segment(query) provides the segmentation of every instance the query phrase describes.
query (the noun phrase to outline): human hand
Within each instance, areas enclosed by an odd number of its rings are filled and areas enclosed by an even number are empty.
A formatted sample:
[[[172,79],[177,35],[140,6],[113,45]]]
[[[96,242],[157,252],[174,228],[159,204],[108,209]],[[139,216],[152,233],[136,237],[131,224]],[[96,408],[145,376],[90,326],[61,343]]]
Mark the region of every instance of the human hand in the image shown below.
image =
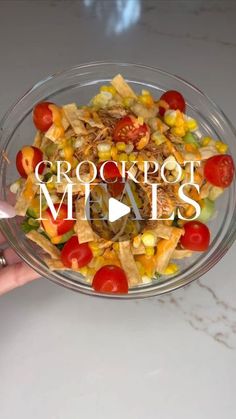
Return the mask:
[[[1,295],[15,288],[23,285],[35,279],[39,278],[39,274],[28,266],[25,262],[23,262],[17,254],[9,246],[3,249],[5,250],[0,250],[0,262],[6,261],[6,266],[4,267],[0,267],[0,295]],[[5,237],[0,233],[0,246],[5,245],[6,241]],[[2,266],[4,265],[1,263]]]

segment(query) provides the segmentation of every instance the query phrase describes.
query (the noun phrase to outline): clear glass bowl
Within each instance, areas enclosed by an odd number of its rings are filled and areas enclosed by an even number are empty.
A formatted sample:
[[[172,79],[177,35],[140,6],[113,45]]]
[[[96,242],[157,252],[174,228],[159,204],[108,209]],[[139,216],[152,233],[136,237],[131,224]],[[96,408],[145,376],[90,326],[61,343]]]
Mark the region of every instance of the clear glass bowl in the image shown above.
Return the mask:
[[[116,73],[121,73],[135,90],[148,89],[157,99],[165,90],[174,89],[180,91],[186,99],[187,107],[187,113],[197,119],[204,134],[218,138],[229,145],[229,151],[236,162],[235,130],[223,112],[205,95],[195,87],[178,77],[158,69],[140,65],[108,62],[99,62],[77,66],[49,77],[41,81],[26,92],[6,114],[1,122],[0,129],[0,146],[7,154],[12,164],[7,164],[6,160],[1,156],[0,164],[1,200],[8,199],[8,187],[18,176],[15,166],[15,157],[18,150],[25,144],[31,144],[35,131],[32,121],[32,110],[37,101],[48,100],[60,104],[75,102],[85,105],[98,90],[100,86],[110,81]],[[10,245],[24,261],[43,276],[65,287],[87,294],[112,298],[140,298],[166,293],[189,283],[204,274],[219,261],[233,243],[236,232],[236,206],[235,181],[217,201],[217,215],[209,224],[211,232],[211,244],[208,251],[204,253],[197,253],[192,257],[182,261],[180,272],[172,277],[163,277],[159,280],[130,289],[128,295],[110,295],[96,293],[80,274],[67,271],[50,271],[43,262],[41,250],[25,237],[19,226],[21,217],[0,221],[0,226]]]

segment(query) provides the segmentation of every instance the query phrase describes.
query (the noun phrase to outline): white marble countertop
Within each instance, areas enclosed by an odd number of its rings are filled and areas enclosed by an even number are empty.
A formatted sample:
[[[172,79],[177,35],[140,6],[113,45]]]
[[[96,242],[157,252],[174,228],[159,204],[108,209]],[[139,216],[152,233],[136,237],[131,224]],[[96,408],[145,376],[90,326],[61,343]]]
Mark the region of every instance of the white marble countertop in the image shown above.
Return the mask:
[[[1,332],[0,369],[0,414],[2,419],[88,419],[129,418],[196,419],[223,418],[232,419],[236,417],[235,385],[236,379],[236,293],[234,245],[222,261],[204,277],[187,287],[167,296],[145,300],[122,302],[90,298],[61,288],[43,279],[3,296],[0,301]],[[0,49],[1,53],[0,114],[4,113],[10,104],[32,84],[49,74],[68,66],[93,60],[113,59],[137,62],[157,66],[180,75],[201,88],[219,104],[235,124],[236,12],[236,1],[153,1],[123,0],[111,1],[89,0],[1,1],[0,7]]]

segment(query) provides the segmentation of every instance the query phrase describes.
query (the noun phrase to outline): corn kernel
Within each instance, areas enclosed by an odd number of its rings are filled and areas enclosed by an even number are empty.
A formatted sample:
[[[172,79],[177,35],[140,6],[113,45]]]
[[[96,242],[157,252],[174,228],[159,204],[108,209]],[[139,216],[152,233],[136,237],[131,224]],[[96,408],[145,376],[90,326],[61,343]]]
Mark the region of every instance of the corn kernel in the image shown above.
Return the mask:
[[[196,120],[190,117],[189,117],[186,122],[187,122],[187,126],[190,132],[191,131],[196,131],[194,130],[198,129],[198,124]]]
[[[132,105],[134,100],[132,99],[134,98],[129,97],[125,97],[122,102],[124,107],[127,108],[128,108]]]
[[[216,141],[215,146],[217,150],[218,151],[223,154],[226,153],[227,149],[228,149],[228,145],[220,141]]]
[[[154,102],[152,96],[149,94],[144,94],[146,95],[142,95],[138,97],[139,101],[145,106],[150,107],[152,106]]]
[[[111,156],[111,152],[99,152],[98,155],[99,159],[102,160],[109,160]]]
[[[126,149],[126,143],[124,142],[117,142],[116,145],[117,150],[120,151],[125,151]]]
[[[163,274],[166,275],[172,275],[176,273],[179,269],[178,265],[174,263],[170,263],[165,270]]]
[[[142,241],[145,247],[154,247],[156,243],[156,238],[154,234],[150,231],[147,231],[142,234]]]
[[[79,271],[83,276],[87,276],[88,270],[89,269],[85,266],[81,268],[80,267]]]
[[[55,183],[54,182],[51,182],[47,183],[47,189],[49,190],[53,190],[55,187]]]
[[[119,161],[128,161],[129,159],[127,154],[126,153],[122,153],[117,157],[119,157]]]
[[[129,156],[129,161],[132,162],[137,161],[137,155],[135,153],[131,153]]]
[[[117,158],[117,150],[116,146],[112,146],[111,149],[111,156],[113,160],[116,160]]]
[[[212,142],[212,138],[208,137],[203,137],[201,141],[201,143],[203,146],[207,146],[210,142],[211,140]]]
[[[167,110],[164,115],[164,122],[169,126],[173,127],[175,125],[177,114],[175,110]]]
[[[181,137],[184,137],[186,133],[186,130],[184,126],[175,126],[171,128],[171,131],[173,135]]]
[[[100,87],[100,91],[103,92],[108,92],[112,94],[114,96],[116,93],[116,89],[112,86],[110,86],[104,85]]]
[[[116,241],[113,245],[113,249],[117,252],[119,251],[119,243],[117,242]]]
[[[150,246],[145,248],[145,252],[147,256],[153,256],[155,252],[155,248]]]

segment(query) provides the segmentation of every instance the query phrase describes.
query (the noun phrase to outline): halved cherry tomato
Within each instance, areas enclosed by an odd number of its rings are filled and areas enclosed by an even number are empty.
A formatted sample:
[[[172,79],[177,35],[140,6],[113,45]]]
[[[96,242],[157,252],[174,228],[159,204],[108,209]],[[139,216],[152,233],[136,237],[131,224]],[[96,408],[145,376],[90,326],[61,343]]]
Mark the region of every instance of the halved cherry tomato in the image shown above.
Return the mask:
[[[112,197],[116,197],[120,195],[123,191],[125,184],[122,180],[122,177],[118,168],[115,162],[111,161],[107,161],[105,165],[104,166],[103,172],[103,176],[107,183],[108,190]],[[100,171],[101,164],[99,165],[99,169]],[[115,179],[117,180],[113,183],[111,182],[115,180]]]
[[[234,175],[234,171],[235,171],[233,159],[230,155],[217,155],[208,159],[205,164],[204,169],[204,173],[205,177],[212,185],[224,188],[228,187],[232,182]]]
[[[116,293],[123,294],[128,293],[128,283],[126,275],[123,269],[114,265],[105,265],[97,271],[93,279],[92,286],[97,292],[110,293]]]
[[[43,155],[42,151],[38,148],[33,146],[25,146],[17,153],[16,160],[16,166],[18,171],[21,176],[22,177],[27,178],[28,175],[34,172],[35,168],[39,162],[43,161]],[[45,165],[42,163],[39,168],[39,174],[42,174],[44,169]]]
[[[166,91],[160,98],[160,100],[167,102],[171,110],[180,110],[181,112],[185,112],[186,106],[186,104],[184,98],[180,92],[173,90],[168,90],[170,91]],[[161,107],[159,109],[159,113],[162,117],[164,115],[165,111],[165,109]]]
[[[53,122],[53,116],[52,112],[49,107],[52,103],[50,102],[42,102],[37,104],[34,108],[33,113],[33,121],[37,129],[43,132],[46,132],[51,126]]]
[[[145,122],[141,125],[135,126],[135,124],[130,116],[126,116],[124,117],[118,121],[115,127],[113,135],[114,141],[119,142],[131,142],[135,143],[139,141],[141,138],[145,136],[148,131],[148,127]]]
[[[194,251],[204,251],[208,249],[210,241],[210,232],[207,226],[204,224],[198,221],[191,221],[184,224],[184,235],[182,236],[181,237],[180,241],[182,246],[187,249]]]
[[[61,206],[57,217],[54,221],[54,219],[51,212],[49,208],[46,209],[42,215],[42,218],[45,218],[45,220],[42,220],[42,224],[45,230],[49,237],[53,237],[60,236],[66,233],[72,229],[75,223],[75,220],[66,220],[67,216],[68,208],[66,204],[61,204]],[[56,211],[58,211],[60,204],[58,203],[54,205]]]
[[[61,259],[63,263],[66,267],[71,268],[73,259],[75,259],[77,262],[79,268],[85,266],[92,260],[93,256],[92,252],[88,244],[88,243],[79,244],[78,237],[76,236],[72,236],[66,243],[63,248],[61,252]]]

